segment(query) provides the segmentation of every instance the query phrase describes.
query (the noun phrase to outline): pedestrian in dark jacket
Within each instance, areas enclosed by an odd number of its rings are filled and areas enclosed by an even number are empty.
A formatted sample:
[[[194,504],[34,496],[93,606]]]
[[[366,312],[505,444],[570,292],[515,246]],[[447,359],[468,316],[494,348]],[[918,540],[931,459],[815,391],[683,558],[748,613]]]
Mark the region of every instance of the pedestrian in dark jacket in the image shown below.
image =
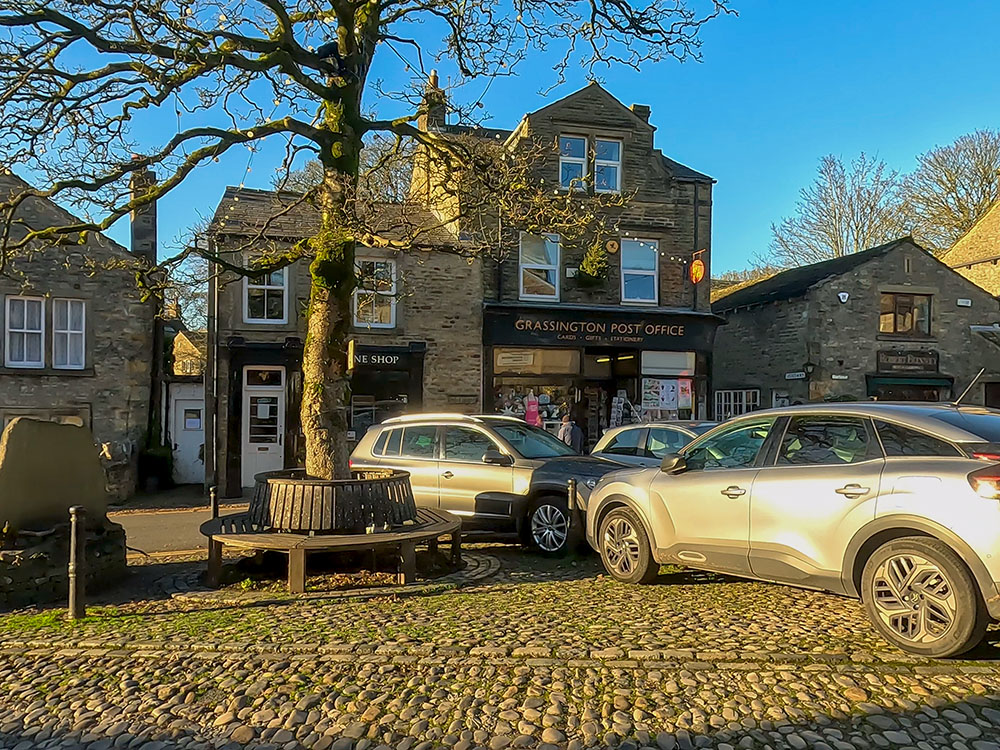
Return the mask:
[[[574,449],[579,454],[583,453],[585,437],[581,428],[567,415],[563,416],[561,426],[558,435],[559,439]]]

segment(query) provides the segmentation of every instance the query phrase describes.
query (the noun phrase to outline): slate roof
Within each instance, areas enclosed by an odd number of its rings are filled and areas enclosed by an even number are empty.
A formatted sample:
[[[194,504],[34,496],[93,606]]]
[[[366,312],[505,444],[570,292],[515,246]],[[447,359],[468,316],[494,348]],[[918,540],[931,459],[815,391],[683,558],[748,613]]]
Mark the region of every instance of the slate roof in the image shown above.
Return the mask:
[[[704,182],[711,183],[715,182],[714,178],[699,172],[669,158],[661,154],[662,159],[666,168],[672,175],[676,179],[682,181]]]
[[[211,229],[215,234],[242,237],[253,237],[260,234],[265,238],[276,241],[295,242],[314,235],[319,228],[319,212],[311,203],[303,200],[300,194],[228,186],[211,222]],[[372,224],[375,229],[393,239],[411,237],[417,229],[429,228],[420,238],[427,244],[454,244],[454,237],[440,223],[433,213],[419,205],[385,203],[377,205]]]
[[[731,310],[735,308],[786,300],[801,296],[812,287],[826,279],[844,274],[871,260],[884,255],[899,247],[907,244],[918,247],[911,237],[904,237],[870,249],[813,264],[789,269],[750,285],[744,286],[720,298],[712,304],[712,310],[717,313]]]

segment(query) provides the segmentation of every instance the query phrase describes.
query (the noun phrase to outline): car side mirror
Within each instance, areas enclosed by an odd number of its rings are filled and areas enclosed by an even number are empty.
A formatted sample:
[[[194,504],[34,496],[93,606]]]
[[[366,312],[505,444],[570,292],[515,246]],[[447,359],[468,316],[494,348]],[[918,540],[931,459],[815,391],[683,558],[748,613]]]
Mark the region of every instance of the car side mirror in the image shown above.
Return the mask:
[[[661,462],[661,471],[666,473],[675,474],[683,472],[687,467],[685,458],[679,454],[674,453],[665,454]]]
[[[483,463],[501,466],[511,466],[514,462],[512,457],[494,449],[489,449],[484,454],[482,458]]]

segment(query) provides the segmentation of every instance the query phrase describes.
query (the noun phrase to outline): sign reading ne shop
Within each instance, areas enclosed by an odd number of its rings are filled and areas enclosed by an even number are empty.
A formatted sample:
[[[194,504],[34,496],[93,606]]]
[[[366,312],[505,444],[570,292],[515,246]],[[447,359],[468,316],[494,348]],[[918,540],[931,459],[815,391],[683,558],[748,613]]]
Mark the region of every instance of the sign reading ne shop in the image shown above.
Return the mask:
[[[939,355],[937,351],[931,350],[912,351],[881,350],[877,351],[877,369],[878,373],[895,374],[936,374],[939,370]]]
[[[495,345],[554,345],[633,346],[651,349],[706,351],[710,350],[716,327],[720,321],[716,317],[665,313],[642,314],[623,311],[555,309],[550,311],[510,308],[486,308],[484,316],[484,343]]]

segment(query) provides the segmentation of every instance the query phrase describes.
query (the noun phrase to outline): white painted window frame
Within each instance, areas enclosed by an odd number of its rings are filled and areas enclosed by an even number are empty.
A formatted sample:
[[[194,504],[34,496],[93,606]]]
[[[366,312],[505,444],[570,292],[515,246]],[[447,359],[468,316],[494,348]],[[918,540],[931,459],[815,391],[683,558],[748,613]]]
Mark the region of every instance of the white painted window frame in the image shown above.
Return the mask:
[[[627,237],[620,240],[620,296],[623,304],[647,305],[657,305],[659,298],[659,240],[633,237]],[[626,269],[624,264],[625,258],[624,244],[627,242],[649,243],[653,244],[654,264],[654,270],[638,269]],[[645,299],[627,298],[625,288],[625,274],[652,276],[654,283],[654,293],[652,299]]]
[[[582,191],[586,189],[586,181],[589,175],[588,164],[589,143],[587,136],[570,134],[559,134],[557,142],[557,146],[559,154],[559,168],[558,177],[560,188],[563,190]],[[563,164],[579,164],[582,168],[582,173],[580,177],[580,183],[575,185],[562,185],[562,168]],[[561,143],[562,139],[569,139],[582,141],[584,145],[584,157],[578,157],[566,156],[562,154]]]
[[[621,192],[622,180],[622,160],[624,148],[624,144],[622,140],[611,138],[595,137],[594,144],[594,188],[597,193],[615,194]],[[597,174],[599,166],[615,166],[617,178],[615,187],[608,189],[600,189],[597,185]],[[618,147],[619,159],[617,160],[597,159],[597,142],[617,143]]]
[[[55,298],[52,302],[52,369],[81,370],[86,368],[87,355],[86,344],[87,310],[86,301],[78,298]],[[82,361],[78,364],[68,362],[61,364],[57,361],[56,352],[56,342],[58,336],[66,336],[66,351],[68,358],[70,350],[69,343],[74,336],[78,336],[81,341],[81,347]],[[75,303],[82,305],[81,330],[75,330],[69,327],[71,323],[70,306]],[[67,328],[62,330],[56,327],[58,318],[56,307],[61,304],[67,304],[66,312]]]
[[[561,235],[554,233],[544,233],[540,235],[532,235],[522,230],[519,234],[519,263],[518,267],[519,295],[520,300],[529,300],[558,302],[561,297],[560,271],[561,265]],[[557,256],[555,265],[523,262],[523,240],[525,236],[541,237],[555,242],[557,249]],[[537,295],[525,293],[523,283],[525,270],[550,270],[554,272],[555,280],[555,295]]]
[[[26,369],[41,369],[45,367],[44,357],[45,351],[46,306],[44,297],[32,296],[6,295],[4,307],[4,354],[5,366],[9,368]],[[40,345],[39,350],[41,359],[37,361],[30,361],[16,362],[11,359],[11,333],[36,334],[40,335]],[[21,329],[11,329],[11,303],[14,301],[37,302],[40,306],[39,329],[19,328]],[[26,303],[25,308],[25,327],[28,317]],[[28,348],[25,344],[25,354]]]
[[[290,265],[277,270],[282,270],[282,285],[270,284],[270,272],[264,273],[264,283],[252,283],[250,277],[244,276],[243,281],[243,323],[258,325],[278,325],[287,324],[288,320]],[[282,294],[282,319],[260,318],[254,318],[249,315],[249,289],[265,289],[265,315],[266,313],[266,291],[280,290]]]
[[[752,388],[744,389],[718,389],[714,391],[714,417],[716,421],[721,421],[760,409],[760,389]]]
[[[379,291],[373,289],[366,289],[363,285],[365,280],[359,280],[358,286],[354,291],[352,297],[352,320],[354,328],[373,329],[391,329],[396,327],[396,310],[398,281],[397,276],[398,267],[395,259],[379,257],[362,256],[356,258],[355,263],[359,264],[363,262],[385,263],[390,265],[392,285],[389,292]],[[389,298],[390,306],[390,323],[373,323],[358,320],[358,301],[360,295],[373,295]]]

